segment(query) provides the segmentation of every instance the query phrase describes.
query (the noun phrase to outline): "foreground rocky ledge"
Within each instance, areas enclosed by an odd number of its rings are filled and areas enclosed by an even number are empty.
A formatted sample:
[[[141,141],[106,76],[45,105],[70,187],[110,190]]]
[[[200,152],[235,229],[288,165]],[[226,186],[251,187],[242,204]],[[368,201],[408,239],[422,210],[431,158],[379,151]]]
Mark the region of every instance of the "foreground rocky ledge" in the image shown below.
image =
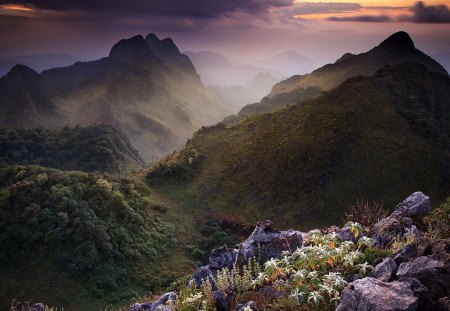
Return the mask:
[[[371,231],[371,238],[378,247],[385,247],[391,244],[394,237],[403,238],[407,236],[413,237],[413,241],[391,257],[386,258],[377,264],[374,270],[366,277],[358,279],[348,285],[341,294],[341,300],[336,311],[414,311],[418,310],[431,311],[450,310],[450,240],[429,241],[422,245],[418,245],[424,234],[414,223],[413,219],[424,217],[431,211],[431,203],[429,198],[420,192],[415,192],[397,206],[394,212],[374,225]],[[206,278],[214,285],[217,272],[221,269],[243,264],[253,257],[260,258],[262,262],[271,258],[278,258],[283,251],[291,251],[304,246],[305,233],[293,230],[281,231],[275,231],[270,220],[257,224],[253,232],[246,241],[231,249],[224,246],[213,250],[208,265],[199,268],[192,276],[189,282],[190,286],[199,286]],[[173,301],[177,299],[176,293],[170,292],[163,295],[156,302],[133,305],[129,311],[154,310],[170,311],[165,304],[169,299]],[[214,295],[217,310],[229,310],[228,304],[222,295]],[[247,303],[238,305],[236,310],[258,310],[258,306],[252,300]],[[344,240],[349,238],[348,233],[333,227],[325,230],[336,232]]]

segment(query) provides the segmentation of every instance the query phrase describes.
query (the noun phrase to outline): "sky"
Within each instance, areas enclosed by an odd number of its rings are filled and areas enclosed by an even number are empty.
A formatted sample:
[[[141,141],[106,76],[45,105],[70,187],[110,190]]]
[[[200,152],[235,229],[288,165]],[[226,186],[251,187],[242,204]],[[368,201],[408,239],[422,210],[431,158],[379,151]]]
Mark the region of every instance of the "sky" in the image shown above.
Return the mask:
[[[235,60],[262,59],[287,50],[294,50],[312,59],[322,62],[333,61],[345,52],[359,53],[368,50],[396,31],[404,30],[410,33],[418,48],[430,54],[450,52],[450,0],[429,0],[422,2],[411,0],[337,0],[311,1],[283,0],[81,0],[0,0],[0,56],[52,52],[68,53],[82,60],[95,59],[107,55],[112,45],[120,39],[140,34],[154,33],[161,37],[172,37],[182,51],[196,51],[207,50],[221,53]]]

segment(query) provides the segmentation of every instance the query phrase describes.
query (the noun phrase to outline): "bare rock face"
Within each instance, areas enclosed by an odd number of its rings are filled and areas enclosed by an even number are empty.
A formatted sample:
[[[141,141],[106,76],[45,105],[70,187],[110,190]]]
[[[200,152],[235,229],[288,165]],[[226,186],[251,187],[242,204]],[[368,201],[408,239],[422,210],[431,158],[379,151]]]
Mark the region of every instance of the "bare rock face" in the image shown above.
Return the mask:
[[[418,298],[414,296],[414,293],[409,282],[396,282],[386,283],[370,277],[366,277],[352,283],[342,292],[341,301],[336,311],[415,311],[418,306]]]
[[[396,217],[412,217],[416,216],[423,217],[429,214],[432,208],[430,198],[421,192],[415,192],[407,198],[405,200],[398,204],[395,210],[391,216]]]
[[[379,247],[388,247],[396,236],[401,237],[405,236],[407,234],[411,234],[415,240],[418,240],[420,236],[420,232],[416,226],[412,222],[412,217],[425,217],[431,210],[431,202],[429,197],[420,192],[415,192],[396,206],[395,211],[389,216],[376,223],[372,229],[372,239],[374,240],[374,244]]]
[[[272,227],[272,223],[269,219],[265,221],[258,223],[255,229],[246,241],[239,245],[238,259],[240,263],[245,263],[253,257],[257,258],[264,262],[265,261],[272,258],[278,258],[283,251],[293,251],[302,246],[303,244],[302,232],[293,230],[281,231],[275,231]]]
[[[392,280],[392,279],[395,275],[397,270],[397,265],[395,261],[391,258],[389,257],[384,259],[381,263],[377,265],[374,269],[369,275],[369,276],[384,282],[388,282]]]

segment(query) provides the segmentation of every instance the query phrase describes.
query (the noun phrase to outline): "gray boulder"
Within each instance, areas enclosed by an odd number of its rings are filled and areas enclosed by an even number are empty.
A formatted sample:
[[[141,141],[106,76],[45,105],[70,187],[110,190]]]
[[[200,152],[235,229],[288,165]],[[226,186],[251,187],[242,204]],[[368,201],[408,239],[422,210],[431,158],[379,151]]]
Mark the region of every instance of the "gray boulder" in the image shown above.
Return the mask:
[[[155,302],[144,303],[140,304],[140,303],[133,304],[129,310],[130,311],[171,311],[171,310],[167,305],[166,307],[166,303],[170,300],[174,302],[177,300],[177,294],[174,292],[169,292],[164,294]]]
[[[429,294],[438,297],[450,297],[450,273],[449,265],[443,261],[434,259],[432,256],[421,256],[411,261],[400,264],[396,275],[399,278],[409,277],[418,279],[421,283],[429,289]]]
[[[375,246],[381,247],[385,247],[389,246],[392,242],[394,237],[399,236],[402,234],[403,227],[399,220],[394,217],[389,216],[389,217],[383,219],[376,223],[373,227],[371,232],[373,241]]]
[[[397,265],[395,261],[391,258],[389,257],[384,259],[381,263],[376,266],[369,275],[369,276],[384,282],[388,282],[392,280],[392,279],[395,275],[397,270]]]
[[[414,237],[414,241],[417,242],[421,236],[421,233],[413,223],[412,218],[417,217],[425,217],[431,210],[431,202],[429,197],[424,195],[422,192],[415,192],[398,205],[391,215],[381,220],[374,225],[371,231],[371,236],[374,241],[375,246],[382,247],[386,247],[390,245],[395,237],[403,238],[407,235],[411,235]]]
[[[418,304],[418,298],[414,296],[414,293],[409,282],[396,282],[386,283],[370,277],[366,277],[352,283],[342,292],[341,301],[336,311],[416,311]]]
[[[239,245],[238,258],[239,263],[244,264],[253,257],[257,258],[264,262],[265,261],[272,258],[278,258],[283,251],[294,251],[299,247],[303,246],[302,232],[293,230],[281,231],[275,231],[272,227],[272,223],[269,219],[265,221],[258,223],[256,227],[248,239]]]
[[[399,251],[397,252],[393,258],[394,261],[398,264],[412,260],[418,256],[418,251],[417,246],[413,243],[414,244],[409,244],[404,247]]]
[[[30,307],[27,311],[45,311],[46,308],[44,304],[40,303],[35,303],[34,305]]]
[[[432,208],[430,198],[421,192],[414,192],[413,194],[397,205],[395,210],[391,216],[396,217],[412,217],[416,216],[423,217],[429,214]]]

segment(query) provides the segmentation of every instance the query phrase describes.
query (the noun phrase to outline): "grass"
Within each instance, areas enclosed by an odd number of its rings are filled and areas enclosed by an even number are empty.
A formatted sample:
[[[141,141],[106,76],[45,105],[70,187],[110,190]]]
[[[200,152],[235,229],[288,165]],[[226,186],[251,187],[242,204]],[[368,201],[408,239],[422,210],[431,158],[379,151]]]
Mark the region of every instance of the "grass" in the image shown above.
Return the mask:
[[[336,89],[310,100],[274,113],[250,117],[230,129],[220,124],[199,130],[183,150],[160,161],[159,165],[175,165],[182,172],[177,178],[161,176],[154,189],[196,208],[192,212],[201,217],[207,215],[220,220],[234,214],[239,223],[248,224],[261,219],[275,219],[282,229],[298,225],[302,230],[336,223],[357,199],[383,200],[387,209],[393,209],[395,205],[411,193],[420,189],[436,200],[441,200],[449,189],[443,166],[448,156],[448,150],[433,136],[406,117],[403,98],[412,98],[411,92],[417,93],[414,105],[408,107],[409,111],[422,112],[434,127],[437,123],[441,131],[449,133],[446,121],[427,110],[448,111],[449,81],[440,75],[428,73],[424,67],[405,65],[379,73],[376,77],[356,78],[348,81]],[[185,159],[194,150],[200,154],[197,163],[191,167]]]

